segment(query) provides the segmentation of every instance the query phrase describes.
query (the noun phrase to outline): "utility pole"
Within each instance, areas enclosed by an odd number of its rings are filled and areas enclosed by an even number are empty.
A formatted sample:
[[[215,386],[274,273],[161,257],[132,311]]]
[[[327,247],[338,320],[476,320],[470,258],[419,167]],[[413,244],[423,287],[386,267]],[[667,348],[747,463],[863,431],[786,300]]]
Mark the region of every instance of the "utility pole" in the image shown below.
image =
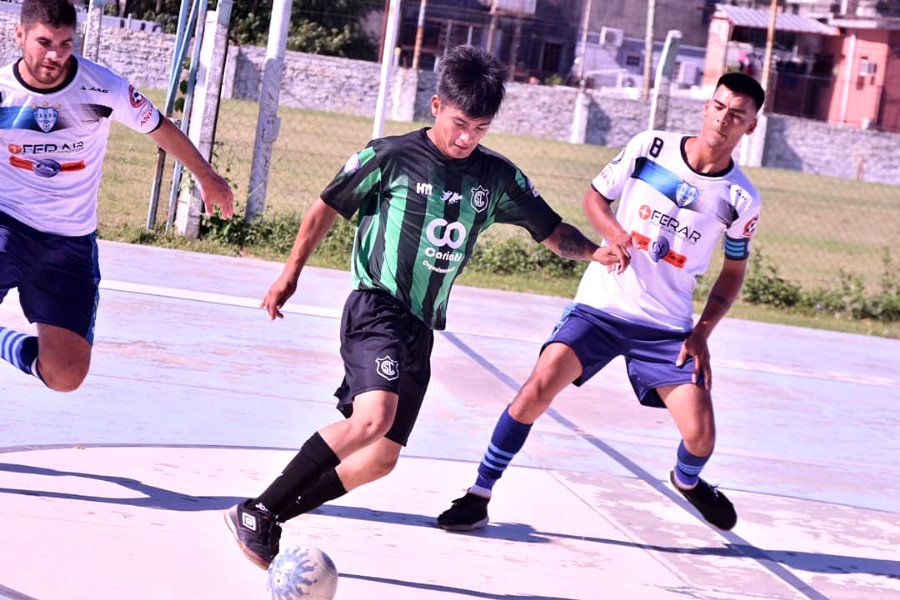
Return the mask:
[[[498,17],[497,12],[496,0],[492,0],[491,7],[491,16],[489,25],[486,49],[489,53],[493,53],[494,40]]]
[[[771,72],[772,57],[776,26],[778,0],[771,0],[767,37],[764,55],[761,85],[766,92],[769,92]]]
[[[579,60],[578,77],[581,88],[584,88],[585,84],[584,79],[584,74],[586,58],[586,48],[588,33],[590,22],[590,15],[592,8],[592,0],[585,0],[584,13],[582,23],[581,40],[580,42],[582,54]]]
[[[415,40],[414,51],[411,68],[416,71],[419,67],[420,55],[424,36],[424,28],[427,0],[421,0],[418,18],[416,36]]]
[[[654,29],[656,0],[648,0],[647,19],[645,39],[645,43],[643,73],[643,79],[642,100],[647,101],[650,93],[653,56]]]

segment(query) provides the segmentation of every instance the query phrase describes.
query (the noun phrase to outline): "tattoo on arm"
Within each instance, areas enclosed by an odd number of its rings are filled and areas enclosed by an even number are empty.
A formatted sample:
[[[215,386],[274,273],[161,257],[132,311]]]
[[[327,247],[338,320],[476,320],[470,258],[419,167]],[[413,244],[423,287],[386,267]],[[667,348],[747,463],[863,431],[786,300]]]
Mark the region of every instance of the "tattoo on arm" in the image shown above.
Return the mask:
[[[724,296],[717,294],[710,294],[708,298],[708,302],[714,302],[718,304],[727,308],[731,306],[732,301]]]
[[[585,260],[594,249],[596,245],[588,239],[576,228],[563,222],[560,227],[557,249],[557,253],[561,256],[568,259]]]

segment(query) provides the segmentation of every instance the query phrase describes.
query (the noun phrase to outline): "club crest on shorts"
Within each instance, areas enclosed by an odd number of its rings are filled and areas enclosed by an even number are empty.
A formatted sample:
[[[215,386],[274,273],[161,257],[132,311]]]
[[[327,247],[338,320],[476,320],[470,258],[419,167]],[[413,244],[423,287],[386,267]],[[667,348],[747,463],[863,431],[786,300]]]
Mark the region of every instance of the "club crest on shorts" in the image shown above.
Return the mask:
[[[474,210],[479,213],[483,212],[487,208],[489,200],[489,191],[481,186],[480,185],[472,189],[471,194],[471,205]]]
[[[41,130],[45,133],[50,132],[54,127],[58,121],[59,111],[56,107],[47,105],[43,106],[37,106],[33,107],[33,114],[35,121]]]
[[[389,381],[396,380],[399,376],[399,362],[393,359],[388,355],[376,359],[376,371],[380,376]]]

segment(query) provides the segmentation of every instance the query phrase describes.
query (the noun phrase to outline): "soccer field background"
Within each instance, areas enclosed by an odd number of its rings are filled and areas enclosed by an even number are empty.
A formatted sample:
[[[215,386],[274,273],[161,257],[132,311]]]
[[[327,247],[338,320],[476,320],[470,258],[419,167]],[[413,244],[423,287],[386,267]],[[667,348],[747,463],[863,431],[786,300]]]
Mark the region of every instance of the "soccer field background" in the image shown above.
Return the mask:
[[[754,241],[754,251],[762,253],[784,278],[810,288],[836,285],[846,272],[860,276],[869,290],[878,290],[885,271],[885,257],[890,255],[896,267],[900,254],[890,244],[900,230],[900,187],[840,179],[780,169],[754,168],[747,172],[762,194],[763,206],[758,237]],[[303,211],[341,167],[347,158],[370,140],[372,125],[370,118],[280,108],[281,130],[275,146],[267,189],[267,216]],[[542,194],[564,218],[589,231],[579,202],[590,181],[619,148],[579,145],[491,131],[483,144],[509,157],[527,173]],[[131,239],[145,221],[156,152],[151,140],[114,123],[100,196],[100,234],[107,239]],[[235,185],[235,197],[242,212],[246,197],[256,124],[256,102],[227,100],[222,105],[216,132],[215,166]],[[385,135],[399,134],[426,124],[387,122]],[[497,225],[486,240],[526,235],[513,228]],[[160,203],[159,220],[164,219],[168,194],[167,185]],[[162,94],[150,92],[150,96],[158,102]]]

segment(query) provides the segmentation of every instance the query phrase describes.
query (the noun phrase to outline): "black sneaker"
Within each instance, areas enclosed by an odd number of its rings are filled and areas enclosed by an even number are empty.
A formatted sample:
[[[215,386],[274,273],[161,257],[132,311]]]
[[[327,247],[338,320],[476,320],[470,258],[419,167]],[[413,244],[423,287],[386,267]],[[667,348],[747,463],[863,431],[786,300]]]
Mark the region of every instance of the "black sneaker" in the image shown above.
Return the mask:
[[[225,521],[232,532],[240,548],[249,560],[259,567],[265,570],[277,554],[279,550],[279,542],[281,535],[281,527],[268,512],[257,508],[252,505],[253,499],[249,499],[227,510],[224,514]]]
[[[489,499],[467,492],[463,497],[453,500],[450,508],[439,515],[437,520],[439,527],[449,531],[469,531],[483,527],[489,522],[487,508]]]
[[[691,489],[682,489],[676,484],[673,470],[670,474],[670,480],[672,484],[700,513],[709,523],[722,530],[731,530],[737,522],[737,516],[733,505],[724,494],[715,487],[700,479],[695,487]]]

